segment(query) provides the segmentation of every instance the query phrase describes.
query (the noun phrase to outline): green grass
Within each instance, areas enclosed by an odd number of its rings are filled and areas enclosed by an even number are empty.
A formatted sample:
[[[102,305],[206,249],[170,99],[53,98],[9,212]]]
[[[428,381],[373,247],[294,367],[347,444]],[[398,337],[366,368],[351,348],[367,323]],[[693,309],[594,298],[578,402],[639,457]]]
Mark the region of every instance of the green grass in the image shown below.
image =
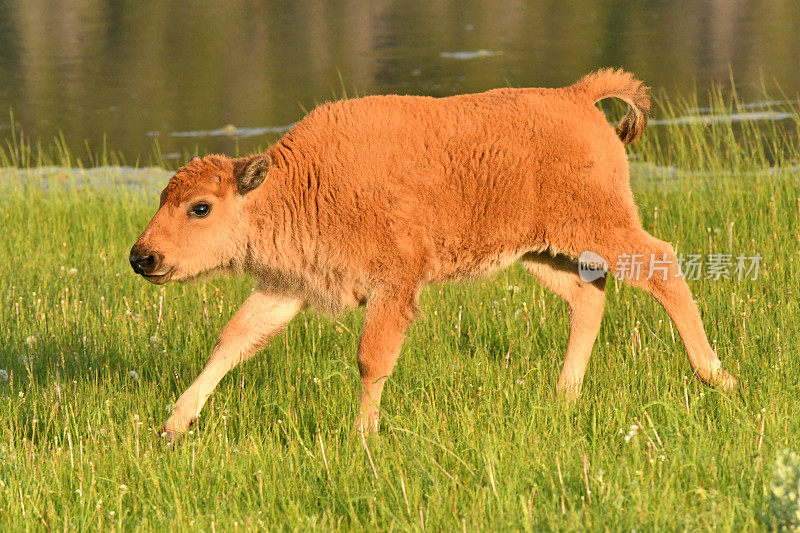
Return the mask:
[[[758,280],[691,281],[708,333],[726,367],[740,378],[741,390],[728,396],[693,379],[685,353],[663,310],[648,295],[617,282],[609,283],[605,318],[579,402],[572,406],[556,400],[554,389],[567,339],[567,307],[516,267],[487,280],[429,287],[384,397],[381,433],[363,441],[351,431],[359,385],[354,353],[364,311],[356,310],[334,320],[305,311],[267,349],[226,376],[185,443],[173,449],[163,445],[157,434],[169,407],[200,371],[221,327],[249,293],[251,282],[241,278],[156,287],[134,276],[127,264],[127,251],[158,205],[156,189],[71,185],[67,177],[15,179],[15,171],[4,173],[0,198],[0,366],[11,378],[0,384],[0,529],[115,529],[149,530],[314,529],[551,530],[750,530],[767,528],[769,486],[778,450],[800,450],[799,274],[800,154],[796,137],[782,129],[720,124],[657,127],[633,150],[633,184],[645,228],[686,253],[762,254],[763,262]],[[0,157],[6,165],[64,164],[63,154],[39,161],[17,138]],[[683,116],[691,105],[687,102],[661,106],[655,116]],[[736,112],[736,105],[717,95],[713,103],[721,113]],[[784,126],[799,124],[797,108]],[[642,425],[637,434],[626,440],[632,425]],[[770,164],[783,171],[763,172]]]

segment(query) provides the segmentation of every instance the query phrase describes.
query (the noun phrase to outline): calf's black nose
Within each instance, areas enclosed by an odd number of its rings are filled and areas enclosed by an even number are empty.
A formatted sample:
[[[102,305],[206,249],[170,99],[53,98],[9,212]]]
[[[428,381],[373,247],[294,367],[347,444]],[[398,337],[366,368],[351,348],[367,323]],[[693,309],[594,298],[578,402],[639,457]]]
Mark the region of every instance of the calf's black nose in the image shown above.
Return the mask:
[[[129,258],[129,261],[133,269],[137,274],[146,275],[153,273],[158,268],[160,261],[158,254],[148,250],[140,245],[135,245],[131,250]]]

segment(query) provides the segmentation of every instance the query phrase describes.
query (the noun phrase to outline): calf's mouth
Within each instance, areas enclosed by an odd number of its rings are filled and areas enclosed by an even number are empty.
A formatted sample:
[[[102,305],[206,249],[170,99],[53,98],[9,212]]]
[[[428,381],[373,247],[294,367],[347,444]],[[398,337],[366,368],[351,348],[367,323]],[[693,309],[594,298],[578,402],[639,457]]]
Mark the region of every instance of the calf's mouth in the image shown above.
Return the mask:
[[[163,273],[152,273],[148,274],[142,273],[142,277],[148,281],[157,285],[163,284],[170,280],[173,274],[174,269],[170,269]]]

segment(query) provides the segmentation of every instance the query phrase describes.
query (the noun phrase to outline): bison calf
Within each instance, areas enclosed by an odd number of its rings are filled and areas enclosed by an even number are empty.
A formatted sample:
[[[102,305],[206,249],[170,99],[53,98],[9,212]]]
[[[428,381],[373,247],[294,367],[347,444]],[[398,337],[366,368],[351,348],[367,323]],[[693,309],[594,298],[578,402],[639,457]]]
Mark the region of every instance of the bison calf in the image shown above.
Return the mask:
[[[557,389],[573,396],[579,391],[604,310],[604,280],[579,275],[579,257],[587,250],[610,266],[630,255],[640,258],[639,274],[625,280],[653,294],[674,321],[698,377],[730,389],[736,385],[708,344],[699,313],[680,271],[672,246],[649,235],[642,227],[630,188],[625,146],[642,135],[649,106],[648,90],[630,74],[619,70],[602,70],[564,89],[502,89],[438,99],[412,96],[374,96],[326,104],[314,110],[264,154],[234,159],[216,155],[194,159],[174,175],[161,195],[159,209],[130,252],[130,262],[137,273],[154,283],[187,279],[209,271],[243,271],[257,279],[256,289],[224,329],[205,369],[179,399],[164,429],[173,437],[185,431],[225,373],[257,351],[302,309],[308,305],[332,313],[365,303],[365,322],[358,349],[362,399],[356,427],[376,432],[381,392],[401,349],[405,331],[414,315],[419,292],[427,283],[490,274],[518,260],[541,283],[564,299],[570,307],[570,336]],[[626,102],[629,111],[614,131],[594,103],[611,96]]]

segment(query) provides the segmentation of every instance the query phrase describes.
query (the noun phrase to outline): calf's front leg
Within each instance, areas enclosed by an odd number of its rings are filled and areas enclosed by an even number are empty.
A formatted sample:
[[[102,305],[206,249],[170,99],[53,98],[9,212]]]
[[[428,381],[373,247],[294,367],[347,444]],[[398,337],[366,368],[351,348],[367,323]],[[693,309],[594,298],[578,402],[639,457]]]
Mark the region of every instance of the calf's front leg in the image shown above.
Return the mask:
[[[200,413],[207,399],[224,376],[239,363],[249,358],[261,348],[305,306],[301,299],[263,291],[257,288],[245,302],[223,329],[206,366],[189,388],[182,394],[176,403],[172,414],[163,427],[163,431],[168,437],[173,439],[183,434]]]
[[[379,406],[384,385],[392,371],[400,351],[406,330],[413,316],[416,300],[416,293],[395,292],[391,291],[377,296],[368,302],[365,317],[364,326],[358,348],[358,363],[361,380],[361,405],[355,427],[358,432],[376,433],[378,429]]]

